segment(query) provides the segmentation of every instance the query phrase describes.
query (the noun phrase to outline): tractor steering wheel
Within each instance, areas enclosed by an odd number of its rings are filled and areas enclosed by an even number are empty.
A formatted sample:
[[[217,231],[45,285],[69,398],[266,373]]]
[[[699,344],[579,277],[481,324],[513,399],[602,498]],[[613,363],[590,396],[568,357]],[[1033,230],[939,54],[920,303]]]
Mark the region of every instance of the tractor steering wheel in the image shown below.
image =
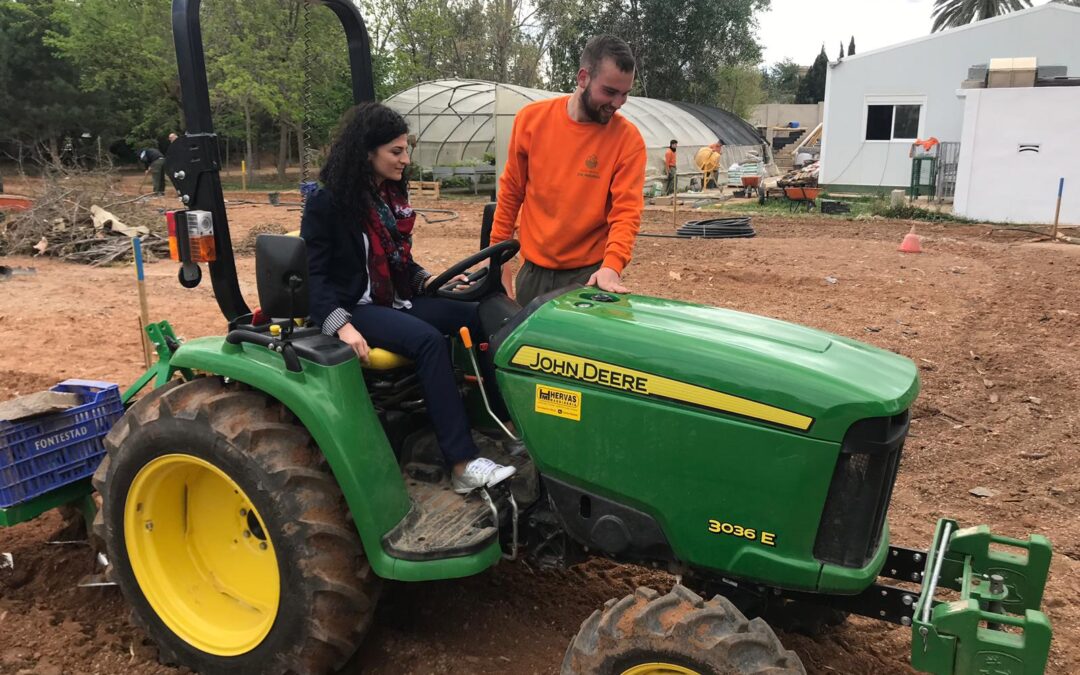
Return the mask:
[[[469,302],[477,301],[494,293],[501,283],[501,267],[516,255],[521,245],[514,238],[486,248],[451,266],[437,276],[426,286],[425,295]],[[470,268],[486,259],[490,264],[467,275],[468,283],[452,280],[457,276],[466,273]]]

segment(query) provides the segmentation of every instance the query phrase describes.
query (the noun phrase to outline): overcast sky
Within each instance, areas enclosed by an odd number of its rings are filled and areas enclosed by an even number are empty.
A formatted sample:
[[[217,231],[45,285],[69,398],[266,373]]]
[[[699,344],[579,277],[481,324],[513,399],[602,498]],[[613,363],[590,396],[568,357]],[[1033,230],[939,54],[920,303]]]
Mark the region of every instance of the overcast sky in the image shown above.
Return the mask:
[[[823,40],[830,60],[837,58],[841,40],[846,48],[851,37],[855,37],[857,54],[929,34],[932,23],[931,16],[934,0],[771,0],[772,9],[760,18],[759,39],[765,48],[764,61],[769,65],[789,57],[800,64],[809,66],[820,50]],[[1034,0],[1033,5],[1043,4],[1049,0]]]

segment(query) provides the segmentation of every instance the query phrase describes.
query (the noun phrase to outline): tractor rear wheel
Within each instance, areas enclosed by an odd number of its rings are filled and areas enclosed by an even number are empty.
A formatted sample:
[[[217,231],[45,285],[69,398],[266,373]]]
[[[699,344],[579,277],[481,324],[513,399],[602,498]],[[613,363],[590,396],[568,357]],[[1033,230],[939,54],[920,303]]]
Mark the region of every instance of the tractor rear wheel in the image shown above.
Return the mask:
[[[642,588],[620,600],[612,600],[586,620],[567,650],[561,670],[562,675],[804,675],[805,671],[797,655],[783,647],[774,633],[762,619],[747,620],[725,597],[717,596],[707,602],[685,587],[678,585],[665,596],[652,589]]]
[[[114,427],[105,441],[108,453],[93,480],[104,501],[93,528],[106,547],[110,563],[108,573],[133,608],[133,617],[157,643],[162,661],[181,664],[201,673],[323,673],[338,669],[350,658],[369,624],[377,595],[377,580],[367,564],[340,491],[309,434],[282,405],[260,392],[209,377],[163,386],[138,401]]]

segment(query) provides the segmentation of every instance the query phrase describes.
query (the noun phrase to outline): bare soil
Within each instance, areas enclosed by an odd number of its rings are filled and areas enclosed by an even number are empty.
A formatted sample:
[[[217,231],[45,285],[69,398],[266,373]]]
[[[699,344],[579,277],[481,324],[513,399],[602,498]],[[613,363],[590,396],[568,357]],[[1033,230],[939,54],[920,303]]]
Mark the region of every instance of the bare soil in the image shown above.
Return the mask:
[[[947,515],[967,524],[988,523],[999,533],[1019,537],[1041,532],[1054,542],[1055,558],[1044,605],[1056,630],[1048,673],[1080,673],[1080,379],[1080,246],[1031,244],[1032,235],[994,232],[989,226],[920,225],[925,253],[912,256],[895,251],[910,222],[755,217],[757,239],[694,241],[641,237],[625,280],[637,292],[694,301],[781,318],[862,340],[913,358],[921,370],[923,385],[889,515],[895,543],[926,547],[937,518]],[[674,580],[663,573],[596,560],[566,572],[538,573],[521,564],[503,564],[474,578],[450,582],[390,585],[378,609],[375,627],[348,672],[391,673],[556,673],[566,646],[582,621],[605,601],[645,584],[665,590]],[[66,537],[59,514],[0,531],[0,552],[11,552],[15,570],[0,570],[0,673],[184,673],[158,663],[154,646],[129,621],[126,606],[116,589],[80,589],[74,581],[94,568],[89,547],[49,543]],[[130,384],[142,373],[136,288],[131,267],[89,268],[42,259],[7,258],[0,264],[37,270],[0,283],[0,399],[36,391],[73,376]],[[909,673],[910,630],[857,618],[817,639],[781,634],[783,642],[798,653],[811,673]],[[179,287],[173,262],[150,263],[146,272],[152,320],[168,319],[185,338],[222,333],[225,327],[208,282],[193,291]],[[461,217],[448,223],[418,224],[415,247],[420,261],[436,272],[476,249],[482,202],[444,199],[417,205],[455,209]],[[291,206],[272,207],[259,195],[229,208],[234,242],[241,243],[252,228],[298,228],[300,212]],[[670,211],[649,209],[643,233],[671,233]],[[237,264],[245,297],[255,299],[253,258],[242,254]],[[990,498],[971,495],[975,486],[990,490]],[[680,212],[680,220],[704,217],[700,213]]]

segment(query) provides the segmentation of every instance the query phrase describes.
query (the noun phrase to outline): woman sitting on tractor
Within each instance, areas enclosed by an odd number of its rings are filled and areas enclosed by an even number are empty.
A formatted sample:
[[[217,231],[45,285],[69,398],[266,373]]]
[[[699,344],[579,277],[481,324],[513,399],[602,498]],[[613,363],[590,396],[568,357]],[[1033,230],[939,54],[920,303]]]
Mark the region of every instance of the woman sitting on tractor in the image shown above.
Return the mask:
[[[383,348],[413,360],[424,392],[427,407],[442,454],[451,471],[453,488],[460,494],[499,483],[514,474],[515,469],[482,458],[472,438],[468,418],[456,384],[446,334],[456,333],[463,325],[480,336],[477,304],[423,295],[433,276],[412,259],[412,232],[416,216],[409,204],[404,170],[409,166],[408,127],[401,115],[380,103],[360,103],[345,114],[320,176],[322,186],[307,198],[300,231],[308,250],[311,316],[326,335],[336,336],[351,347],[365,363],[372,347]],[[497,391],[491,391],[495,414],[505,420],[510,418]],[[490,358],[483,358],[484,381],[497,387]]]

